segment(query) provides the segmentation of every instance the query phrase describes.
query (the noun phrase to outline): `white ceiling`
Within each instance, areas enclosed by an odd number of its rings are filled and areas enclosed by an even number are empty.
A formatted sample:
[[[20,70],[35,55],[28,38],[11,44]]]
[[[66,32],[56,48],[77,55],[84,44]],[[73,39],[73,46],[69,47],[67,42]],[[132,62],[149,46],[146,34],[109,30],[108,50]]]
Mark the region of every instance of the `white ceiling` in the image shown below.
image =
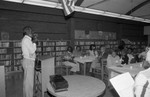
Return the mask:
[[[124,14],[133,16],[142,18],[146,19],[150,19],[150,0],[74,0],[75,2],[75,3],[79,1],[82,1],[81,4],[79,2],[79,6],[82,7],[87,8],[100,10],[105,11],[112,12],[120,14]],[[48,1],[58,3],[60,3],[60,0],[40,0],[43,1]],[[146,1],[148,2],[142,5],[140,5],[141,4],[144,2]],[[126,14],[130,11],[132,12],[130,14]],[[135,10],[135,6],[136,7],[137,7],[135,11],[134,8]],[[25,0],[23,1],[27,1],[29,0]],[[139,7],[136,6],[140,6],[139,5],[141,6]],[[24,0],[20,0],[22,1]]]

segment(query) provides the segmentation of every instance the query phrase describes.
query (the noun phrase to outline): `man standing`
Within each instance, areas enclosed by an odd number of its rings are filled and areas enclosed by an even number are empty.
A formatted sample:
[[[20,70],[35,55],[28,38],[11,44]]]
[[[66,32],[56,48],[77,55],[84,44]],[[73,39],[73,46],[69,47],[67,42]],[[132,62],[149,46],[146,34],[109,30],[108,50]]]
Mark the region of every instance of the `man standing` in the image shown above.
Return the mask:
[[[32,42],[33,33],[32,32],[32,28],[28,26],[23,29],[24,32],[24,36],[21,42],[22,53],[23,57],[23,62],[22,66],[23,64],[24,75],[23,90],[23,97],[33,97],[33,92],[34,76],[34,71],[35,59],[36,55],[35,54],[36,48],[36,44]]]

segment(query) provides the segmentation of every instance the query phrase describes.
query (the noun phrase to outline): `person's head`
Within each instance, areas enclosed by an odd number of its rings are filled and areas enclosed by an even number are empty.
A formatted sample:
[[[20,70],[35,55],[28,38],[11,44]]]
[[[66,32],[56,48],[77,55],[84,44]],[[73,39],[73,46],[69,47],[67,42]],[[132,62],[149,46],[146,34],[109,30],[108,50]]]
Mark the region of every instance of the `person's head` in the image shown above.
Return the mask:
[[[131,54],[133,52],[132,48],[128,48],[128,54]]]
[[[111,53],[112,57],[116,57],[117,53],[117,51],[116,50],[112,50]]]
[[[95,50],[96,49],[96,45],[95,44],[91,44],[89,49],[91,50]]]
[[[125,49],[121,51],[121,55],[124,56],[126,55],[126,50]]]
[[[100,49],[100,52],[105,52],[106,48],[103,44]]]
[[[145,49],[146,52],[149,51],[149,46],[146,46]]]
[[[70,46],[68,46],[67,49],[68,52],[73,52],[73,48]]]
[[[81,47],[80,46],[76,46],[76,50],[79,51],[81,51]]]
[[[32,38],[33,34],[32,32],[32,28],[29,26],[27,26],[23,28],[23,35],[27,35]]]

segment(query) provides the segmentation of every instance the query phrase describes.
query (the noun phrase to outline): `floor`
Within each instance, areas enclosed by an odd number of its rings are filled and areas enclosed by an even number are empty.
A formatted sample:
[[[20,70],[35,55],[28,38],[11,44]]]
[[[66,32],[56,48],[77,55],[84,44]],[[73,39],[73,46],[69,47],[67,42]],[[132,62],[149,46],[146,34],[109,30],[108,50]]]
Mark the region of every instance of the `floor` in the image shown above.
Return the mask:
[[[23,97],[23,73],[12,73],[14,74],[10,74],[6,76],[6,97]],[[106,89],[106,91],[103,97],[119,97],[115,91],[115,90],[111,88],[112,89]],[[45,93],[45,97],[51,97],[49,94]],[[35,97],[37,97],[36,95]]]

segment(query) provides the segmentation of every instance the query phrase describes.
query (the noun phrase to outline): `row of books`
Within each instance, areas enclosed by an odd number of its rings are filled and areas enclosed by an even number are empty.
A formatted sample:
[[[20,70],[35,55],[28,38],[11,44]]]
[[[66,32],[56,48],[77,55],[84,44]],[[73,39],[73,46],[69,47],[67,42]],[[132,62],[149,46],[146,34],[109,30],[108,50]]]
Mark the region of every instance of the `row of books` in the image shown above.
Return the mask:
[[[0,47],[9,47],[9,42],[4,42],[0,41]]]
[[[67,47],[56,47],[56,51],[61,51],[62,50],[63,51],[67,49]]]
[[[17,66],[22,64],[22,60],[21,59],[19,60],[14,60],[14,66],[17,65]]]
[[[21,53],[22,52],[21,48],[14,48],[13,51],[14,49],[14,53]]]
[[[60,42],[56,42],[57,47],[58,46],[67,45],[67,42],[59,41]]]
[[[44,47],[43,49],[44,53],[46,51],[54,51],[54,47]]]
[[[1,61],[4,60],[9,60],[13,57],[12,56],[11,54],[6,54],[8,55],[0,55],[0,59]]]
[[[43,42],[43,46],[55,46],[55,42],[48,41],[44,41],[46,42]]]
[[[15,47],[21,47],[21,42],[14,42],[13,45]]]
[[[118,42],[116,41],[75,41],[75,45],[89,45],[93,44],[98,45],[111,44],[118,44]]]
[[[22,58],[22,54],[20,53],[18,54],[14,54],[14,59],[21,59]]]
[[[0,53],[3,54],[7,53],[7,49],[0,49]]]

